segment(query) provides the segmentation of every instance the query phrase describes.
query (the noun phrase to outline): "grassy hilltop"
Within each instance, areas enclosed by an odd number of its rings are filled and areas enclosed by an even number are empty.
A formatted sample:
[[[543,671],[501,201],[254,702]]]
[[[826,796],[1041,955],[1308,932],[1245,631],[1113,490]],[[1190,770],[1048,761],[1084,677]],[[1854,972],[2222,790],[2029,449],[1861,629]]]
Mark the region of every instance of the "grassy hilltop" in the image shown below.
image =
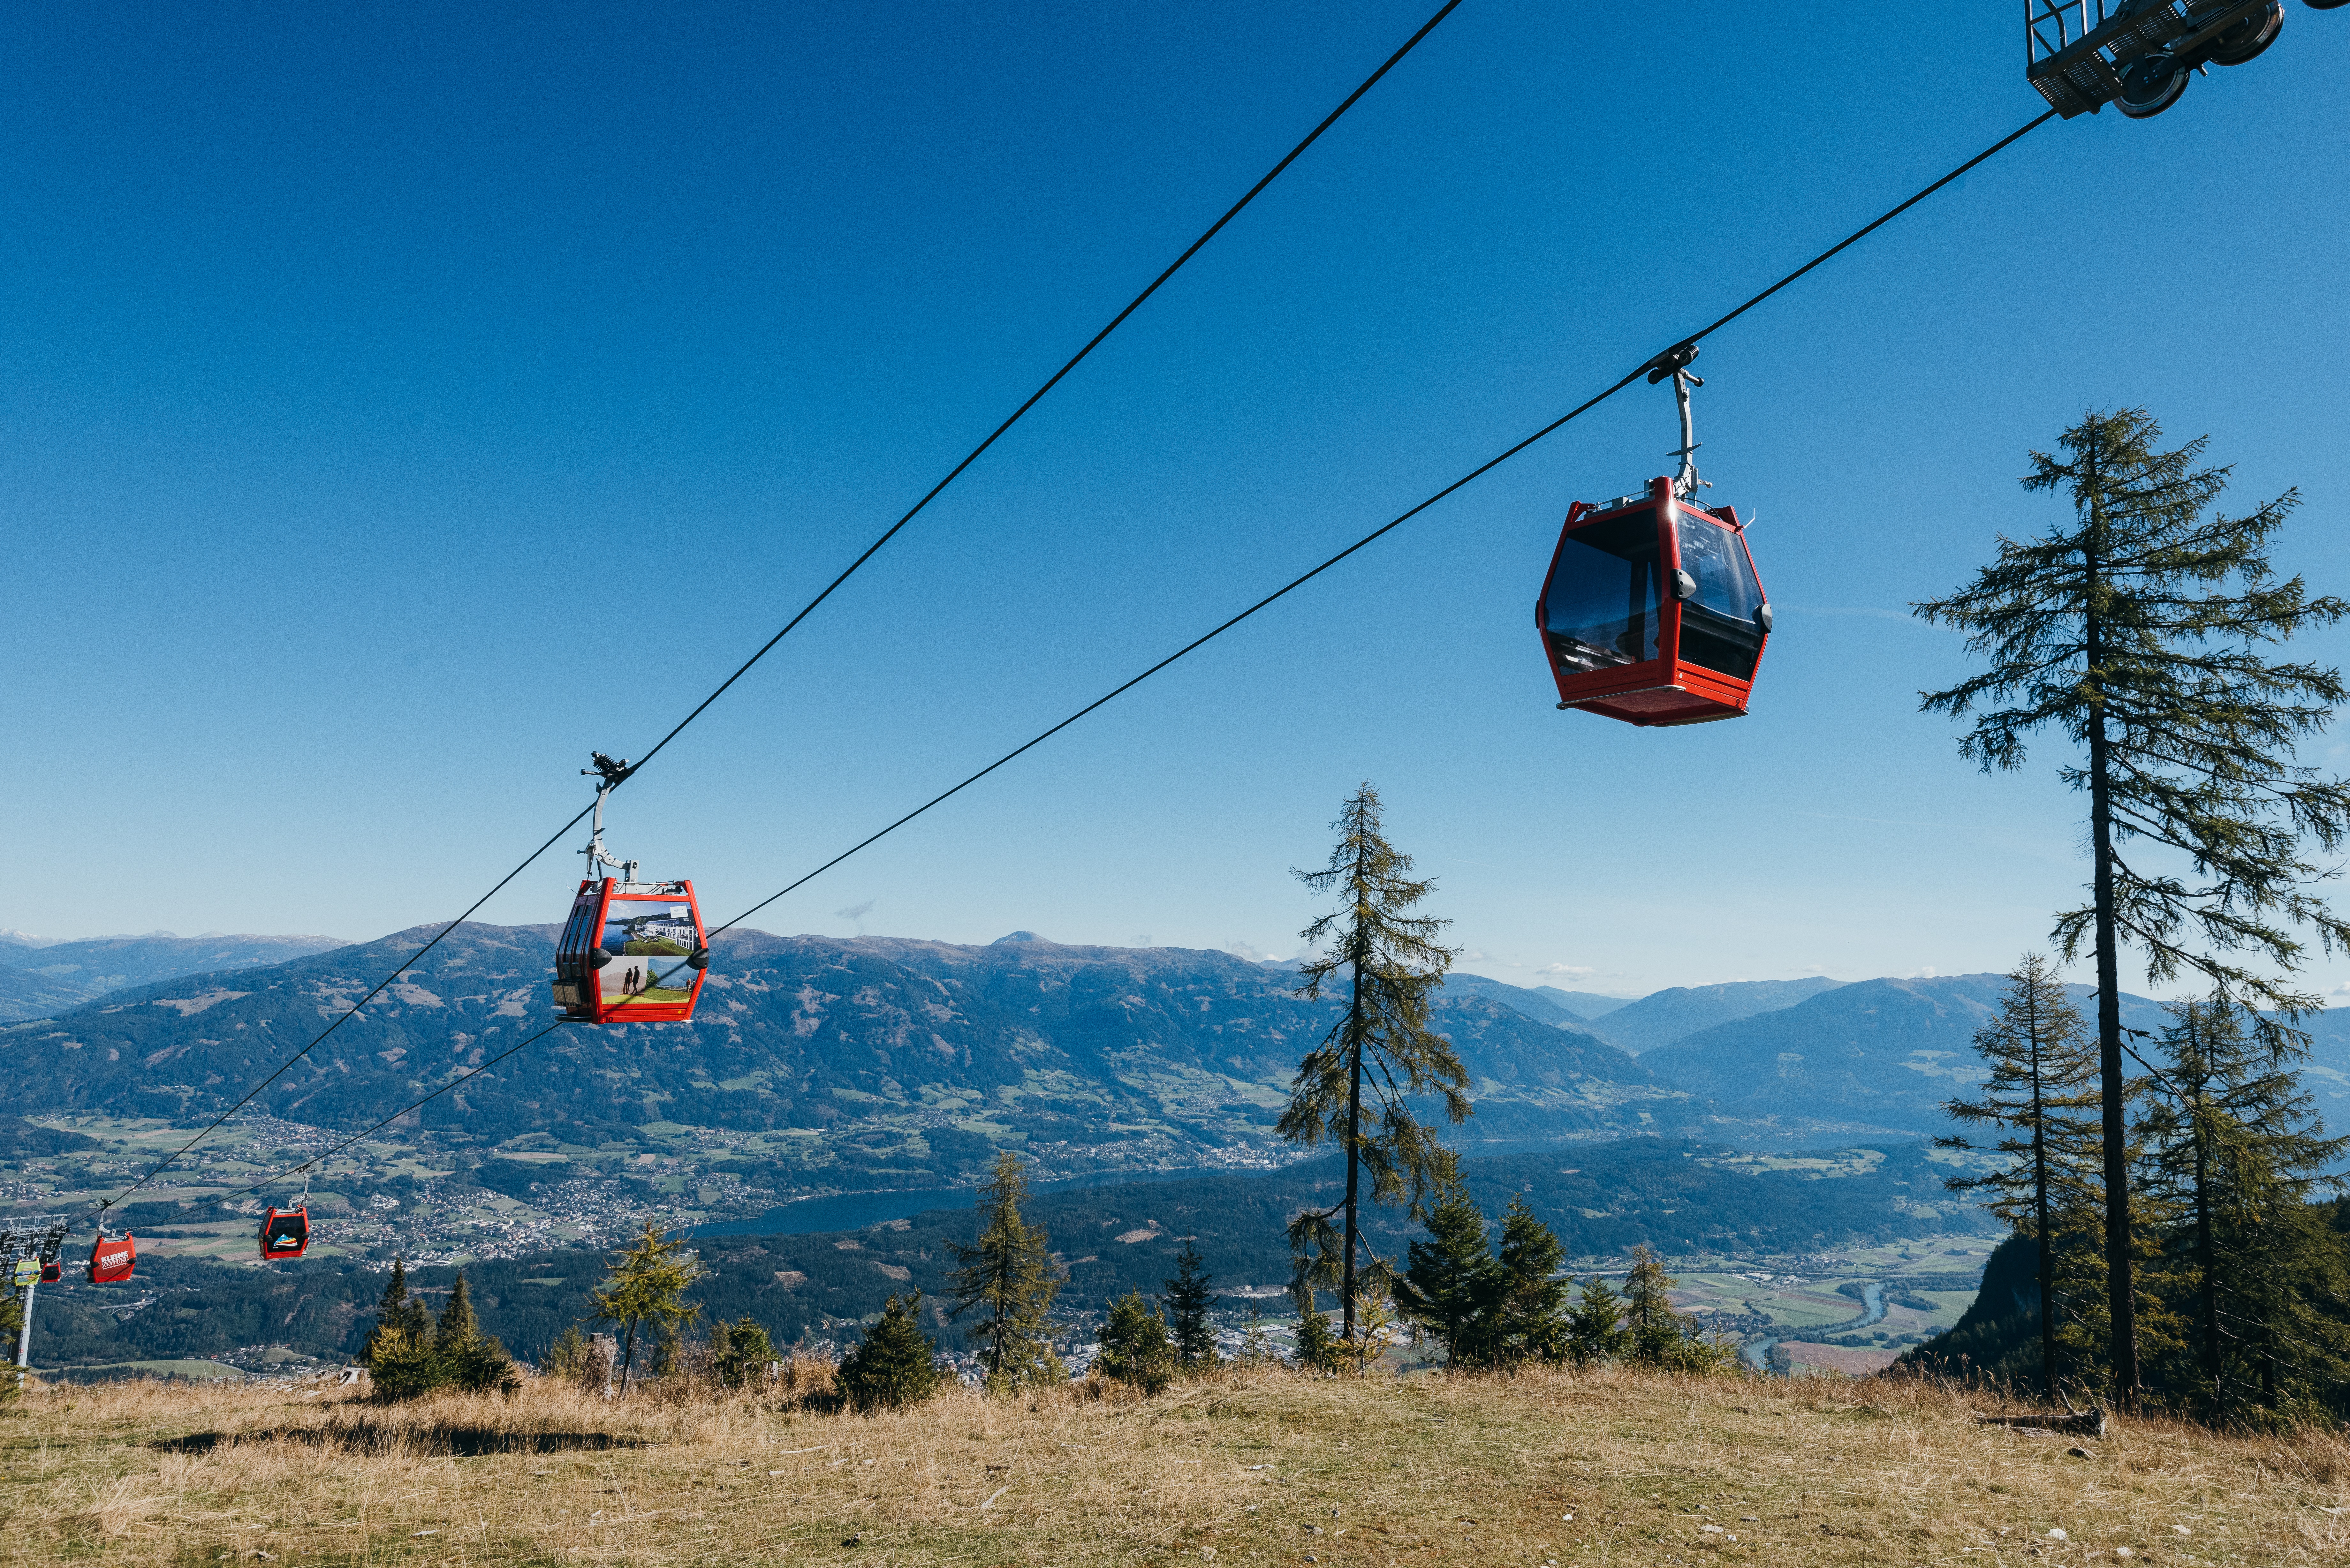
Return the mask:
[[[735,1400],[600,1399],[540,1381],[512,1400],[447,1396],[392,1408],[290,1386],[228,1389],[141,1384],[37,1390],[0,1423],[0,1562],[383,1563],[1667,1563],[1716,1557],[1823,1565],[1955,1563],[1981,1558],[2174,1563],[2337,1563],[2350,1559],[2350,1445],[2333,1436],[2235,1438],[2158,1421],[2123,1421],[2089,1445],[1975,1424],[1975,1402],[1932,1383],[1680,1379],[1621,1369],[1358,1382],[1253,1370],[1213,1375],[1149,1400],[1074,1387],[1011,1401],[958,1389],[903,1414],[867,1417]]]

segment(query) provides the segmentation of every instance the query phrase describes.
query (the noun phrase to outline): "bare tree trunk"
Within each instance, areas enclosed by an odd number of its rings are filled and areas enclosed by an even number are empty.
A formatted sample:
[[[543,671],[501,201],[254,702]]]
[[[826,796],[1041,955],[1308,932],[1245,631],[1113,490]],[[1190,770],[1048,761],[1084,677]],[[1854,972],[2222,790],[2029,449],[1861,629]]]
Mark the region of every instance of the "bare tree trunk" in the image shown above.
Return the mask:
[[[2031,1035],[2034,1176],[2040,1332],[2043,1393],[2054,1397],[2057,1388],[2055,1362],[2053,1248],[2048,1195],[2046,1134],[2040,1055],[2042,1028],[2035,1006]]]
[[[2115,909],[2109,761],[2104,706],[2104,629],[2098,606],[2103,535],[2102,504],[2093,492],[2091,542],[2085,564],[2085,663],[2094,695],[2088,723],[2103,1143],[2111,1355],[2116,1402],[2126,1408],[2135,1407],[2139,1386],[2131,1247],[2124,1065],[2118,1002],[2117,938]]]
[[[2195,1195],[2196,1211],[2196,1242],[2200,1277],[2199,1297],[2204,1373],[2210,1386],[2215,1415],[2224,1418],[2224,1397],[2216,1303],[2216,1250],[2210,1210],[2208,1124],[2204,1114],[2202,1061],[2199,1052],[2195,1102],[2192,1107],[2196,1166]]]
[[[627,1394],[633,1356],[633,1343],[637,1324],[632,1320],[629,1324],[624,1352],[621,1393],[623,1397]]]
[[[1360,933],[1361,917],[1358,911],[1357,937],[1353,958],[1353,992],[1350,1004],[1349,1031],[1350,1093],[1347,1117],[1347,1170],[1345,1200],[1345,1249],[1342,1292],[1342,1341],[1351,1348],[1355,1340],[1358,1178],[1362,1068],[1363,1064],[1362,1016],[1363,955]]]

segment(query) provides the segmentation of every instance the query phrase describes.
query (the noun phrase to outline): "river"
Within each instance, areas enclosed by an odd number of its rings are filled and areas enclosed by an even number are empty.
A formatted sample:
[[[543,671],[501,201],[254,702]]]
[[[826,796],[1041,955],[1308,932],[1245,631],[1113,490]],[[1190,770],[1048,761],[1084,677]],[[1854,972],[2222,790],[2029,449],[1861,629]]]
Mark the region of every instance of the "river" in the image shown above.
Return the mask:
[[[1884,1283],[1871,1281],[1865,1283],[1863,1296],[1864,1313],[1859,1318],[1825,1327],[1835,1332],[1846,1333],[1871,1326],[1882,1321],[1887,1314],[1884,1300]],[[1741,1354],[1753,1370],[1765,1375],[1769,1373],[1768,1352],[1781,1341],[1775,1338],[1767,1338],[1742,1345]]]

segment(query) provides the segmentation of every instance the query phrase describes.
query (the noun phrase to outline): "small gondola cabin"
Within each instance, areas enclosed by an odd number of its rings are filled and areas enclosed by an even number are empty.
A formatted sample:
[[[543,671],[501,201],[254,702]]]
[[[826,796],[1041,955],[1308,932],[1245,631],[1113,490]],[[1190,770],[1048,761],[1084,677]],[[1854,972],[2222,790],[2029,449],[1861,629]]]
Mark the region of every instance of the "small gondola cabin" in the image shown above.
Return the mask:
[[[88,1282],[94,1284],[120,1282],[131,1279],[135,1272],[135,1239],[128,1232],[117,1239],[109,1239],[101,1233],[94,1245],[88,1270]]]
[[[1641,726],[1679,725],[1744,716],[1772,620],[1735,510],[1709,507],[1679,498],[1671,480],[1658,477],[1645,491],[1598,505],[1576,502],[1568,514],[1537,605],[1537,624],[1563,709],[1579,709]]]
[[[290,1210],[268,1210],[261,1232],[261,1252],[265,1260],[298,1258],[305,1253],[309,1241],[309,1231],[307,1205]]]
[[[557,948],[553,997],[567,1017],[601,1023],[689,1022],[705,978],[709,954],[691,882],[632,883],[603,878],[582,881]]]

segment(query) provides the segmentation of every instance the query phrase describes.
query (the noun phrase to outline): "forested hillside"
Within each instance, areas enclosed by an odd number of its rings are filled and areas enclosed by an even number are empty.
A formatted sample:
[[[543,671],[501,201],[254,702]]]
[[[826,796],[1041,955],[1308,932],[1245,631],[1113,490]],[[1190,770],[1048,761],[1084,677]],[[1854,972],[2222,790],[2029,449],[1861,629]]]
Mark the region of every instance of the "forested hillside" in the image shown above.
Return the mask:
[[[1468,1190],[1491,1215],[1522,1194],[1575,1256],[1617,1258],[1641,1241],[1664,1250],[1790,1253],[1965,1230],[1981,1218],[1940,1192],[1939,1167],[1918,1146],[1892,1146],[1832,1177],[1769,1168],[1717,1146],[1642,1139],[1552,1152],[1465,1160]],[[143,1257],[132,1286],[66,1283],[41,1292],[36,1358],[43,1366],[85,1366],[222,1354],[241,1347],[276,1345],[326,1356],[357,1349],[385,1275],[339,1262],[247,1267]],[[1050,1233],[1070,1313],[1095,1311],[1127,1289],[1158,1292],[1186,1237],[1193,1237],[1223,1291],[1274,1290],[1289,1277],[1284,1223],[1304,1202],[1325,1201],[1342,1178],[1336,1161],[1318,1161],[1269,1177],[1210,1177],[1058,1191],[1034,1197],[1026,1212]],[[710,1237],[695,1244],[712,1276],[694,1293],[706,1322],[753,1315],[782,1341],[834,1336],[879,1311],[887,1294],[916,1285],[939,1299],[957,1245],[975,1237],[975,1210],[955,1207],[858,1231],[773,1237]],[[465,1269],[484,1328],[528,1356],[590,1312],[586,1293],[603,1278],[604,1253],[573,1251],[472,1264]],[[1417,1231],[1398,1210],[1374,1209],[1368,1224],[1378,1251],[1396,1257]],[[425,1267],[414,1274],[427,1287],[446,1287],[456,1271]],[[959,1336],[932,1317],[931,1329],[951,1342]]]

